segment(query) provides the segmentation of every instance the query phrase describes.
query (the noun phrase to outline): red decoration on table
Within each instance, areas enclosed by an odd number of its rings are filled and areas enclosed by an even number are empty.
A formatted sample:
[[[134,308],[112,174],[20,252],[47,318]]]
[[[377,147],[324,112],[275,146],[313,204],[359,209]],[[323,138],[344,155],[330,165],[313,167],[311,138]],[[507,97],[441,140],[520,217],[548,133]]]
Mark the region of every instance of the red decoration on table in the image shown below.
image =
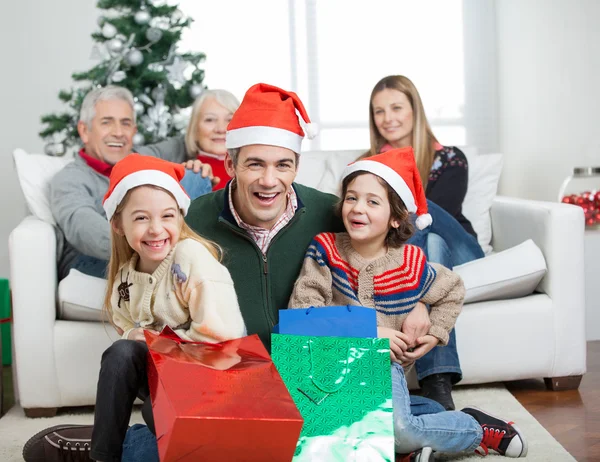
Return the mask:
[[[270,357],[257,335],[215,344],[183,341],[167,326],[160,335],[145,331],[145,337],[149,348],[148,375],[159,454],[161,462],[180,461],[291,461],[304,422]]]
[[[600,191],[586,191],[580,194],[571,194],[562,198],[562,203],[573,204],[579,206],[583,209],[585,217],[585,224],[589,227],[594,227],[600,224]]]

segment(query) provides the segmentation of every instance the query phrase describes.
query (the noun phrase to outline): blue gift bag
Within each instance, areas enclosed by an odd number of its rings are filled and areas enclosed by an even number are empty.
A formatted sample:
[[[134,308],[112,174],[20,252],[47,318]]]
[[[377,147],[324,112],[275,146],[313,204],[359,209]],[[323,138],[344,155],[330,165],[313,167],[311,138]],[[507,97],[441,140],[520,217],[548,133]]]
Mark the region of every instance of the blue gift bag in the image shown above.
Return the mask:
[[[273,332],[281,334],[305,336],[323,336],[377,338],[377,332],[376,309],[347,305],[345,306],[333,306],[303,309],[291,309],[279,310],[279,324],[275,326]]]

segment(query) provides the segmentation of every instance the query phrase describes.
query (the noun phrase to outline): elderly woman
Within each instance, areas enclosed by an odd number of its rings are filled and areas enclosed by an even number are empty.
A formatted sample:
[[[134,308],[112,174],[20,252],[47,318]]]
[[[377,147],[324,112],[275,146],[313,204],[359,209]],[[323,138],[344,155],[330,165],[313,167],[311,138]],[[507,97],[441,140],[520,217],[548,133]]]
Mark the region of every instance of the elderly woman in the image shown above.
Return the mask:
[[[135,151],[144,154],[156,154],[156,150],[173,154],[168,157],[182,161],[198,159],[204,164],[212,166],[212,189],[216,190],[224,187],[230,178],[225,169],[223,162],[226,154],[225,139],[225,134],[227,126],[239,104],[237,98],[231,93],[225,90],[217,89],[213,90],[205,90],[194,102],[191,116],[185,136],[175,137],[153,145],[136,147]],[[198,176],[188,171],[181,183],[191,197],[196,197],[211,190],[205,190],[207,182],[199,181]]]

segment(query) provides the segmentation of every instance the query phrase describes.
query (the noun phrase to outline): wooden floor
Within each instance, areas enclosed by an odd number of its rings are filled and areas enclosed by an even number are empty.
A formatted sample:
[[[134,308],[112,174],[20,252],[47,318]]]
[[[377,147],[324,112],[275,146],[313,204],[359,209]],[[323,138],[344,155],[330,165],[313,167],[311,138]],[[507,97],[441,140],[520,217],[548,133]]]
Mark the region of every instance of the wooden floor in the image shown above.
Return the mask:
[[[546,390],[543,380],[530,380],[507,382],[506,386],[519,401],[579,462],[600,462],[600,341],[588,342],[587,357],[587,366],[588,372],[584,376],[579,389],[575,391],[551,392]],[[4,367],[4,411],[13,406],[14,400],[10,367]]]
[[[571,391],[552,392],[547,391],[542,380],[530,380],[507,382],[506,386],[519,401],[565,448],[577,461],[596,462],[600,461],[600,340],[587,343],[587,372],[583,377],[579,390]]]

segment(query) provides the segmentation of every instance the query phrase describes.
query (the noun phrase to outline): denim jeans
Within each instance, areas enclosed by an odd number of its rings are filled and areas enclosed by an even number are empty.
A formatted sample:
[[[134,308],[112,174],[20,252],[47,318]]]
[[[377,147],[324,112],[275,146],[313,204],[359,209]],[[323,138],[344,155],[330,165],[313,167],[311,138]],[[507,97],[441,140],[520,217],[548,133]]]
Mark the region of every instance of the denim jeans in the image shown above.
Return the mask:
[[[191,170],[187,169],[184,176],[180,183],[192,201],[193,200],[198,197],[211,192],[212,190],[212,186],[211,181],[207,178],[203,178],[200,173],[195,173]]]
[[[122,462],[159,462],[158,450],[156,437],[149,429],[146,425],[136,424],[128,429],[123,446]]]
[[[394,362],[391,369],[392,377],[392,390],[395,442],[395,452],[406,454],[423,447],[429,446],[435,451],[451,453],[456,453],[465,451],[472,452],[479,446],[483,436],[483,431],[479,423],[471,416],[460,411],[447,411],[431,414],[416,416],[411,412],[411,403],[403,368]]]
[[[431,225],[423,230],[418,230],[408,242],[422,248],[430,262],[438,263],[451,269],[455,266],[483,257],[484,254],[476,239],[465,231],[458,221],[442,208],[436,204],[428,200],[428,210],[432,217],[433,221]],[[418,379],[420,381],[429,375],[441,373],[449,373],[453,383],[457,383],[463,377],[456,345],[456,335],[453,329],[450,334],[448,345],[444,346],[437,346],[422,358],[416,361],[415,365]]]
[[[101,278],[106,278],[106,272],[108,265],[108,261],[99,259],[91,256],[83,255],[79,255],[74,261],[70,269],[75,269],[79,271],[84,274]]]
[[[427,200],[428,210],[432,217],[432,225],[422,230],[416,230],[415,234],[409,239],[408,243],[421,247],[425,251],[428,261],[441,264],[451,269],[457,266],[485,256],[475,237],[466,232],[460,223],[451,215],[442,208],[429,200]]]
[[[148,348],[145,342],[129,340],[118,340],[105,351],[102,356],[96,399],[94,422],[91,445],[91,459],[107,462],[120,462],[134,400],[137,396],[144,401],[142,414],[149,428],[154,432],[154,425],[150,402],[146,367],[147,363]]]

